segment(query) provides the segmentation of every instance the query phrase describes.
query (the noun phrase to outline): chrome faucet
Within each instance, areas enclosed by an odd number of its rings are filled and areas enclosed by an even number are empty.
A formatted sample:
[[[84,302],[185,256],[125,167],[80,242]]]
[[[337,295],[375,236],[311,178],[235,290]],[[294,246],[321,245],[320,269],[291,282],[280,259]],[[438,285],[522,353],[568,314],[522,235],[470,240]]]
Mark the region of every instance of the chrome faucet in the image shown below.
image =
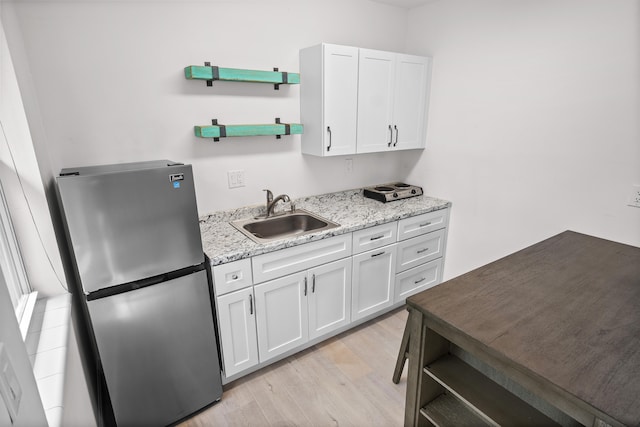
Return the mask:
[[[291,202],[291,211],[294,212],[295,208],[288,195],[284,194],[279,195],[274,198],[273,193],[269,190],[265,188],[267,198],[266,207],[266,211],[265,218],[270,217],[273,213],[275,206],[279,201],[287,202]]]

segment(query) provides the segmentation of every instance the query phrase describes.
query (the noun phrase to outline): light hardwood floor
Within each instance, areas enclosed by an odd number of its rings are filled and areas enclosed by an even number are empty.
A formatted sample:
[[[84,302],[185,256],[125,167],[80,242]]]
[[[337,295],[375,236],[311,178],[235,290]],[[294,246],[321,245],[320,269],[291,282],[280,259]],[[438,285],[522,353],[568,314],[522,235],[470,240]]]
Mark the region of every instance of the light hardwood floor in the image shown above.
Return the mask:
[[[225,387],[221,401],[180,424],[181,427],[218,426],[399,426],[403,425],[406,384],[406,366],[399,385],[391,381],[408,312],[403,307],[378,318],[233,382]]]

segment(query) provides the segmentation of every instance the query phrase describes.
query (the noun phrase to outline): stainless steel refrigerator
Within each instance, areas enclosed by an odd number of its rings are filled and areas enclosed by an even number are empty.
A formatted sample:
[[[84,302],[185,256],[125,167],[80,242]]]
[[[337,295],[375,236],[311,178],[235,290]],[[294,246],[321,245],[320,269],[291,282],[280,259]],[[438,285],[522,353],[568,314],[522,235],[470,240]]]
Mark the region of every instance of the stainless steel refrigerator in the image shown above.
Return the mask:
[[[62,215],[75,277],[75,290],[81,297],[93,360],[108,395],[99,397],[112,409],[112,417],[119,426],[158,426],[171,424],[220,399],[222,394],[220,367],[208,268],[202,247],[191,166],[164,160],[147,162],[63,169],[56,179]]]

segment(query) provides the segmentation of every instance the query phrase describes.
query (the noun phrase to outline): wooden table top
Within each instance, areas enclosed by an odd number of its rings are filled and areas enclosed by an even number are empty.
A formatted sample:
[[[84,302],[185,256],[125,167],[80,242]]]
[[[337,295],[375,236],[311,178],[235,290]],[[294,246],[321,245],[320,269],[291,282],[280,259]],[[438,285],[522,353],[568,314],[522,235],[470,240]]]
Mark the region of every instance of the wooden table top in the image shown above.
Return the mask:
[[[513,363],[518,369],[537,376],[622,424],[634,426],[640,425],[640,248],[629,246],[573,232],[567,231],[413,296],[406,300],[409,306],[421,311],[426,317],[455,329]]]

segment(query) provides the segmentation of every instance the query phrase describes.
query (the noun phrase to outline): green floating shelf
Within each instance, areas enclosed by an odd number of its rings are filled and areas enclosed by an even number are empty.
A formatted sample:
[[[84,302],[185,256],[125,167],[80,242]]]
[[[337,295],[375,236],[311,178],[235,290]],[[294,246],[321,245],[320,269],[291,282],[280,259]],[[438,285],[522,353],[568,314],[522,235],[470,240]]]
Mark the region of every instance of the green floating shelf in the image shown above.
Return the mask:
[[[206,62],[204,66],[187,66],[184,70],[186,79],[206,80],[209,87],[214,80],[244,82],[267,83],[274,84],[276,90],[280,84],[300,84],[300,77],[299,73],[291,73],[279,71],[276,67],[273,71],[266,71],[226,68],[211,66]]]
[[[205,138],[214,138],[214,140],[224,137],[259,136],[275,136],[279,139],[281,135],[299,134],[303,134],[303,125],[294,123],[279,123],[279,119],[273,124],[255,124],[233,125],[226,125],[218,124],[214,119],[214,124],[206,126],[194,126],[195,136]]]

